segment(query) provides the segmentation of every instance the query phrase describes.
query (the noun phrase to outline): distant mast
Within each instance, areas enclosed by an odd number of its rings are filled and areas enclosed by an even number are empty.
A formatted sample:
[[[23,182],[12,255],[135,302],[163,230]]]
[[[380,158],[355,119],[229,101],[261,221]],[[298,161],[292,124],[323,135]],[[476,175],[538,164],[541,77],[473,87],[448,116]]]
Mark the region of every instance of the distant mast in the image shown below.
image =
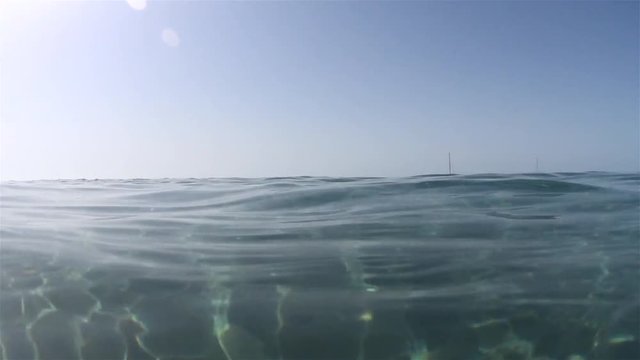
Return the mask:
[[[449,175],[452,175],[451,164],[451,155],[449,151],[448,155],[449,167]]]

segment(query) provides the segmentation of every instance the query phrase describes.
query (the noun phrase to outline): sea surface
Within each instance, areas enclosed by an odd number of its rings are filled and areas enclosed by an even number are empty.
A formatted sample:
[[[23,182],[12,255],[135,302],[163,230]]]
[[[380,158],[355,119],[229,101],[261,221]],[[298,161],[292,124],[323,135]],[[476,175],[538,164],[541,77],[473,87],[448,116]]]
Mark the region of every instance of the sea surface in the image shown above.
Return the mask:
[[[4,360],[139,359],[183,360],[304,359],[340,360],[391,359],[419,360],[473,359],[518,360],[640,359],[640,173],[552,173],[554,174],[419,176],[403,178],[334,178],[324,177],[193,179],[76,180],[5,182],[0,185],[0,358]]]

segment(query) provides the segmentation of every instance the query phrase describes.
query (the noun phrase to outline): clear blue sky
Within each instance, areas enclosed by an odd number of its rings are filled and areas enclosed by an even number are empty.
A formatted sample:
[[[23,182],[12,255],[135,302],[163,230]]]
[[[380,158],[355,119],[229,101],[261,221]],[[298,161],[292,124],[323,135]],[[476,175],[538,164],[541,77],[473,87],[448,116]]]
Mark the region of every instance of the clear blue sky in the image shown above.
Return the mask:
[[[447,172],[447,151],[452,153],[455,172],[532,172],[538,156],[542,171],[640,171],[639,75],[640,11],[637,1],[487,2],[270,2],[156,1],[132,0],[131,4],[124,1],[99,1],[3,2],[0,7],[1,46],[0,50],[0,175],[1,179],[262,176],[309,175],[350,176],[396,176]]]

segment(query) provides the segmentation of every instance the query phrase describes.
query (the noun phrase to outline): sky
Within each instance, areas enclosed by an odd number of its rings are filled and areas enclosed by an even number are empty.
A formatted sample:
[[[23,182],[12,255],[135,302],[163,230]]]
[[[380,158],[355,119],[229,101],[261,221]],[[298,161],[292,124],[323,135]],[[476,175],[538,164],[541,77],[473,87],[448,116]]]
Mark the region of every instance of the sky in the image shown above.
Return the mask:
[[[103,178],[329,176],[403,176],[447,172],[449,151],[455,173],[514,173],[535,171],[538,157],[540,171],[640,171],[640,3],[636,1],[427,1],[310,2],[144,1],[4,1],[0,2],[0,180]]]

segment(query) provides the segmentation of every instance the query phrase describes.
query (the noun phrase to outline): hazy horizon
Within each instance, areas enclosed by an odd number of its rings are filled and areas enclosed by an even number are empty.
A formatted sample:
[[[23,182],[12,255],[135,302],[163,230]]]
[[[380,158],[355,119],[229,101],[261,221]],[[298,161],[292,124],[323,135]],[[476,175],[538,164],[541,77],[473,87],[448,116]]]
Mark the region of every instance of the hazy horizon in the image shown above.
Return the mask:
[[[269,177],[306,176],[398,177],[447,173],[447,152],[451,152],[455,173],[533,173],[538,159],[540,173],[593,171],[640,172],[640,2],[166,2],[134,0],[92,2],[5,1],[0,6],[0,180]]]
[[[342,176],[308,175],[270,176],[258,176],[252,177],[230,176],[192,177],[152,177],[148,178],[144,177],[120,178],[48,178],[26,179],[0,179],[0,183],[29,182],[70,181],[123,181],[146,180],[236,180],[290,179],[303,178],[334,179],[404,179],[424,177],[437,177],[460,176],[465,177],[488,176],[494,175],[507,177],[512,176],[522,176],[529,177],[553,175],[561,176],[564,175],[581,175],[594,174],[617,175],[639,175],[640,172],[636,171],[623,172],[609,171],[591,170],[587,171],[566,172],[562,171],[550,172],[515,172],[511,173],[507,172],[495,173],[484,172],[474,173],[459,173],[455,172],[451,174],[445,172],[441,173],[422,173],[410,175],[396,176]]]

